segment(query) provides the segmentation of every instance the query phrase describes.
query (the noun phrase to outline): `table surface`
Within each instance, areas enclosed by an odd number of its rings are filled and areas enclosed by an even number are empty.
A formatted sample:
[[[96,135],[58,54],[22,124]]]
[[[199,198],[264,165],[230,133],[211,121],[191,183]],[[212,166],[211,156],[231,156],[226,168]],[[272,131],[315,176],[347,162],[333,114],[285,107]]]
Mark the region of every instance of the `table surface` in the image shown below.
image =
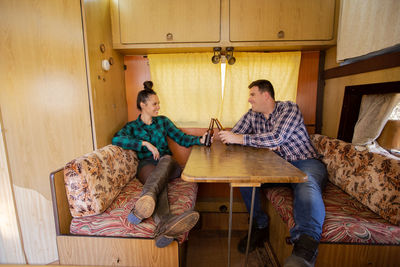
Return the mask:
[[[269,149],[263,148],[256,148],[238,145],[225,145],[219,141],[214,141],[211,147],[199,146],[193,146],[188,160],[182,174],[182,180],[193,182],[218,183],[298,183],[307,181],[307,175],[292,165],[275,153]]]

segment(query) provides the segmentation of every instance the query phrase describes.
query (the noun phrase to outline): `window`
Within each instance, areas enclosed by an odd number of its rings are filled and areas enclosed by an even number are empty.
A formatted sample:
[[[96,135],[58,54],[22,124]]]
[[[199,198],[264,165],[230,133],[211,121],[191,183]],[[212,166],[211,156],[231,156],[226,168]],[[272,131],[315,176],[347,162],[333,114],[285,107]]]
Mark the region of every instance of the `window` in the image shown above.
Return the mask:
[[[390,116],[389,115],[389,120],[400,120],[400,101],[395,107],[392,112]]]
[[[207,127],[211,118],[219,118],[224,127],[232,127],[250,107],[248,101],[248,86],[253,80],[264,79],[270,80],[274,87],[276,100],[289,100],[296,102],[298,76],[301,57],[301,52],[250,53],[239,52],[235,53],[236,61],[235,65],[217,64],[211,64],[212,53],[152,54],[148,55],[150,66],[151,79],[154,83],[161,105],[160,113],[167,116],[176,123],[177,127]]]

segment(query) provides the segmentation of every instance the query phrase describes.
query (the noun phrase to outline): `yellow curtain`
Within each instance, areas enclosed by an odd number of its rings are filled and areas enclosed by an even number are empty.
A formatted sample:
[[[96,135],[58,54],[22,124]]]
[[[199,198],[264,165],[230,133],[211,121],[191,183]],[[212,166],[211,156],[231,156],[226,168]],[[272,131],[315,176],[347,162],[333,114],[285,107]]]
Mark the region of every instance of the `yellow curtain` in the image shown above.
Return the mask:
[[[218,115],[222,97],[221,88],[221,75],[220,64],[212,64],[211,60],[213,53],[183,53],[179,54],[148,54],[151,78],[154,84],[154,88],[160,100],[160,114],[167,116],[179,127],[208,127],[210,120]]]
[[[245,53],[238,52],[234,53],[237,62],[233,65],[226,65],[225,85],[222,106],[219,117],[224,127],[232,127],[251,106],[248,102],[249,92],[248,85],[253,81],[260,79],[267,79],[272,83],[275,93],[275,100],[279,100],[284,101],[289,100],[295,102],[296,100],[298,77],[301,56],[301,52],[258,53]]]

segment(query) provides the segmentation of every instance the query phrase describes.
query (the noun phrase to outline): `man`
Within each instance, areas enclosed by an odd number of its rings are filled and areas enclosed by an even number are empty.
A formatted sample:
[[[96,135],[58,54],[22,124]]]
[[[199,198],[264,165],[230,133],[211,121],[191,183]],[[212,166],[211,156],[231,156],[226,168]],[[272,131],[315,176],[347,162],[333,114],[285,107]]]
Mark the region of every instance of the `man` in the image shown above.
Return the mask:
[[[325,165],[317,159],[317,155],[310,141],[300,110],[296,104],[289,101],[283,102],[275,101],[273,85],[267,80],[256,80],[249,85],[250,95],[248,100],[252,107],[236,124],[231,131],[220,131],[219,136],[223,143],[239,144],[261,148],[269,148],[296,167],[308,175],[308,181],[304,183],[294,183],[289,185],[293,188],[294,200],[293,207],[295,227],[290,230],[291,240],[294,246],[291,256],[285,260],[285,266],[314,266],[318,251],[318,246],[322,231],[322,227],[325,216],[325,209],[321,193],[326,182],[327,176]],[[259,188],[256,188],[254,211],[255,224],[252,230],[250,245],[250,250],[254,250],[257,245],[265,241],[268,237],[268,217],[262,210],[260,206]],[[248,211],[250,211],[252,187],[239,188]],[[245,253],[247,236],[239,241],[238,250]],[[267,186],[271,184],[263,184]]]

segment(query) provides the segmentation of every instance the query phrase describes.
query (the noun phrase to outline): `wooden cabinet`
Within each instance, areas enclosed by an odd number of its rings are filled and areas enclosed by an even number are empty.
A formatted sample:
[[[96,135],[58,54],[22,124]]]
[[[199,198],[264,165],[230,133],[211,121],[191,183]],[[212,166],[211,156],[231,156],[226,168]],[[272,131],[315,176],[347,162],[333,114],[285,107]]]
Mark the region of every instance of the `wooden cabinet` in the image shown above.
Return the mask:
[[[230,41],[234,42],[239,41],[283,41],[316,40],[332,40],[334,36],[335,8],[335,0],[248,0],[244,1],[240,0],[230,0],[229,15],[229,23]]]
[[[119,28],[120,44],[170,43],[178,43],[215,42],[220,42],[220,0],[204,0],[200,1],[192,0],[118,0],[115,15],[119,17],[119,21],[116,26]]]
[[[204,0],[200,1],[192,0],[166,0],[162,1],[152,0],[113,0],[110,2],[113,39],[113,47],[125,54],[167,53],[176,52],[199,52],[206,51],[211,52],[213,47],[235,47],[235,51],[295,50],[299,50],[307,48],[322,49],[336,44],[337,21],[340,0]]]

